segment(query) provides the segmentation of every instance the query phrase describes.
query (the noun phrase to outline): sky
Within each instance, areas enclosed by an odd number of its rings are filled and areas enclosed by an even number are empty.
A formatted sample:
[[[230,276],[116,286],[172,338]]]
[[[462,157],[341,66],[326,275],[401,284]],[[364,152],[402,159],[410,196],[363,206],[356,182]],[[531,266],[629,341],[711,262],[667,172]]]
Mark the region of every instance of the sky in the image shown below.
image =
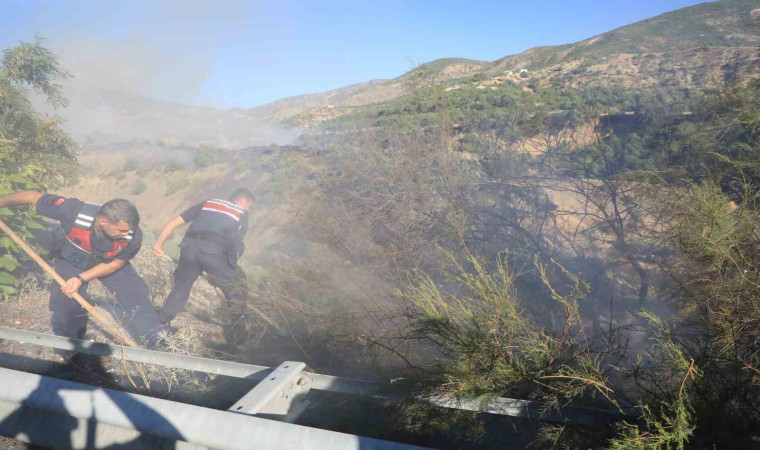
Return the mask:
[[[419,64],[448,56],[491,61],[538,46],[575,42],[633,22],[701,2],[696,0],[595,0],[471,1],[455,0],[401,1],[397,0],[309,1],[157,0],[149,1],[0,0],[0,48],[6,48],[41,35],[79,83],[121,90],[163,100],[199,106],[247,108],[295,95],[320,92],[374,79],[395,78]]]

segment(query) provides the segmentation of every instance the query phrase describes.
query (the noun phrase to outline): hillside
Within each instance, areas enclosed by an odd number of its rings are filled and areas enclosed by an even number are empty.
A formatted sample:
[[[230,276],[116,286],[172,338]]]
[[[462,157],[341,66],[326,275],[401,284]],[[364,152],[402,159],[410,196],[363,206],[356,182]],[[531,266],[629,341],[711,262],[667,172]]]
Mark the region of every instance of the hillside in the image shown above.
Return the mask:
[[[505,96],[516,99],[528,92],[550,89],[580,89],[591,86],[632,89],[655,87],[683,88],[708,86],[731,72],[743,78],[760,76],[760,53],[754,44],[760,42],[757,29],[748,26],[754,1],[730,0],[702,4],[657,16],[574,44],[536,48],[494,61],[448,58],[428,62],[392,80],[374,80],[326,92],[290,97],[250,109],[220,109],[195,107],[154,100],[110,90],[74,88],[73,107],[64,112],[74,136],[85,144],[85,152],[80,159],[88,168],[89,176],[71,190],[99,201],[115,196],[133,196],[144,213],[146,226],[153,230],[208,191],[205,186],[214,185],[218,194],[224,194],[228,184],[245,179],[258,186],[268,177],[252,166],[254,172],[246,172],[249,157],[234,152],[232,158],[244,162],[206,168],[193,168],[192,160],[198,145],[204,142],[228,148],[293,141],[301,131],[319,124],[338,124],[330,129],[335,131],[343,129],[336,119],[357,116],[368,107],[387,118],[408,108],[401,98],[415,86],[443,85],[457,93],[450,98],[452,120],[487,123],[490,114],[500,115]],[[125,180],[107,188],[108,173],[119,170],[130,157],[138,159],[142,168],[136,174],[147,183],[147,192],[176,192],[164,195],[132,194],[136,182]],[[281,212],[270,216],[271,211],[260,218],[260,235],[267,237],[250,248],[260,249],[283,239],[276,230],[286,220]],[[145,176],[149,166],[162,170],[170,160],[178,160],[184,168],[159,176]],[[466,125],[458,137],[467,153],[482,145],[469,143],[472,138]],[[528,101],[563,109],[563,101],[550,96]],[[468,107],[474,102],[491,102],[497,109],[479,112]],[[608,101],[616,103],[627,101],[612,95]],[[106,158],[98,152],[105,149],[113,153]],[[172,211],[164,207],[166,201],[175,206]]]
[[[756,47],[760,42],[757,29],[749,24],[752,20],[751,11],[760,6],[755,0],[725,0],[696,5],[667,13],[610,31],[573,44],[533,48],[518,55],[508,56],[496,61],[495,68],[519,66],[531,69],[539,69],[547,66],[584,58],[600,58],[618,54],[667,53],[696,48],[721,47]]]
[[[752,27],[752,13],[760,4],[750,0],[727,0],[701,4],[667,13],[571,44],[533,48],[517,55],[508,56],[492,61],[479,61],[456,58],[447,58],[429,62],[393,80],[377,81],[360,89],[331,91],[330,108],[361,106],[390,100],[409,93],[410,79],[424,74],[428,84],[444,83],[455,88],[461,83],[496,77],[534,87],[583,87],[591,85],[634,88],[645,87],[703,88],[715,83],[730,69],[737,76],[743,78],[760,76],[760,34],[757,27]],[[303,126],[314,123],[314,118],[334,117],[340,113],[317,110],[293,121]],[[306,107],[299,96],[287,100],[292,112],[300,105],[305,112],[314,106]],[[322,103],[321,108],[327,108],[329,103]]]
[[[73,135],[86,145],[82,161],[97,170],[71,191],[88,193],[100,200],[116,195],[129,195],[135,183],[104,191],[103,181],[109,171],[121,168],[127,159],[136,156],[142,164],[163,167],[167,160],[176,159],[191,167],[193,148],[204,142],[228,148],[291,142],[301,131],[322,123],[330,124],[342,116],[348,117],[370,105],[384,114],[404,109],[404,103],[388,102],[404,96],[416,84],[423,86],[440,84],[458,93],[450,101],[453,121],[474,120],[476,113],[467,107],[478,95],[481,101],[491,98],[502,106],[504,95],[517,99],[521,92],[550,89],[580,89],[590,86],[632,89],[655,87],[685,88],[709,86],[731,72],[743,78],[760,76],[760,53],[754,44],[759,43],[758,29],[747,26],[755,1],[731,0],[702,4],[657,16],[574,44],[536,48],[494,61],[481,61],[459,58],[438,59],[422,65],[392,80],[374,80],[326,92],[290,97],[250,109],[221,109],[194,107],[149,99],[111,90],[78,88],[73,83],[73,107],[63,111]],[[155,229],[201,194],[201,183],[224,184],[224,180],[240,179],[239,173],[213,172],[213,167],[200,172],[189,168],[149,181],[149,192],[165,192],[170,179],[186,177],[188,184],[172,197],[182,195],[184,199],[171,212],[162,207],[163,202],[145,194],[136,197],[149,227]],[[113,150],[113,156],[105,159],[89,150]],[[266,246],[279,238],[267,238]],[[549,105],[562,103],[550,99]]]
[[[473,77],[485,78],[498,76],[531,86],[583,87],[593,84],[627,87],[673,86],[678,88],[707,86],[731,64],[739,76],[760,76],[760,37],[757,27],[750,26],[752,10],[760,6],[755,0],[726,0],[705,3],[671,12],[607,32],[573,44],[535,48],[492,61],[481,61],[459,58],[447,58],[431,61],[392,80],[373,80],[325,92],[295,96],[247,109],[221,109],[194,107],[157,101],[128,94],[72,84],[67,89],[73,105],[60,113],[68,121],[66,128],[80,141],[92,136],[99,143],[137,138],[178,142],[211,142],[227,147],[289,143],[299,134],[298,130],[282,125],[283,121],[308,113],[294,122],[302,126],[343,115],[354,107],[384,102],[409,93],[411,79],[416,83],[455,85]],[[529,70],[529,77],[518,77],[520,68]]]

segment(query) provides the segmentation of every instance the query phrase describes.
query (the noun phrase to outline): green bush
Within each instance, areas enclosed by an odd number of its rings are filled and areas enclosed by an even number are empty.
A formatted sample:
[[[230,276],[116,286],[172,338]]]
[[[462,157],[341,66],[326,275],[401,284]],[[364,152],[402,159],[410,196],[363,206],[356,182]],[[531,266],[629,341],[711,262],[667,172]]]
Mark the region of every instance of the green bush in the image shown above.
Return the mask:
[[[139,195],[144,192],[147,188],[147,186],[145,182],[141,180],[139,180],[135,185],[131,193],[133,195]]]
[[[468,262],[474,269],[470,272],[461,267],[453,279],[468,294],[457,297],[444,293],[428,275],[422,275],[415,284],[407,287],[407,296],[420,312],[415,324],[418,335],[426,337],[441,347],[441,354],[447,356],[436,359],[435,369],[421,375],[420,380],[426,395],[452,396],[456,398],[480,398],[507,395],[522,398],[540,398],[553,407],[594,390],[606,396],[609,389],[596,360],[583,350],[586,344],[578,304],[590,288],[582,281],[565,270],[570,282],[568,295],[559,295],[549,283],[545,267],[536,262],[537,269],[553,297],[565,311],[565,332],[562,337],[553,336],[524,314],[521,300],[515,296],[514,281],[517,275],[502,263],[497,263],[495,271],[491,274],[480,261],[471,257]]]
[[[617,410],[632,399],[611,381],[620,376],[635,378],[642,389],[635,415],[609,428],[596,430],[598,434],[586,433],[582,439],[591,439],[582,447],[598,447],[606,440],[608,447],[619,450],[675,448],[683,449],[695,432],[696,420],[691,403],[695,384],[701,380],[702,372],[675,337],[670,326],[653,314],[642,310],[650,343],[635,359],[619,358],[614,366],[604,366],[604,355],[608,350],[600,350],[589,344],[584,329],[579,304],[589,290],[588,285],[561,266],[550,267],[534,261],[538,276],[546,287],[546,292],[558,305],[562,315],[554,319],[565,324],[554,331],[540,326],[525,314],[524,302],[516,295],[514,281],[518,275],[499,262],[490,272],[476,258],[469,258],[467,269],[457,264],[458,274],[453,275],[461,293],[455,296],[445,292],[428,276],[423,274],[405,290],[406,296],[417,309],[413,324],[414,334],[428,339],[439,351],[436,360],[413,377],[416,389],[415,398],[460,400],[476,398],[483,402],[496,397],[528,398],[542,401],[546,408],[555,410],[568,404],[590,402]],[[431,409],[423,403],[415,402],[404,407],[404,417],[410,424],[423,423],[432,428],[449,429],[456,424],[467,427],[478,426],[474,415],[450,414]],[[573,430],[548,424],[537,436],[537,442],[556,443],[562,438],[570,441]],[[549,280],[549,270],[558,269],[570,283],[564,288],[556,290]]]
[[[173,159],[169,159],[164,163],[164,168],[166,172],[173,172],[177,171],[182,170],[185,168],[184,164],[180,161]]]
[[[168,183],[166,191],[164,196],[169,196],[180,191],[189,185],[189,180],[186,178],[178,178],[180,179],[173,180]]]
[[[220,161],[220,149],[209,145],[201,145],[195,152],[194,163],[197,168],[205,168],[215,164]]]

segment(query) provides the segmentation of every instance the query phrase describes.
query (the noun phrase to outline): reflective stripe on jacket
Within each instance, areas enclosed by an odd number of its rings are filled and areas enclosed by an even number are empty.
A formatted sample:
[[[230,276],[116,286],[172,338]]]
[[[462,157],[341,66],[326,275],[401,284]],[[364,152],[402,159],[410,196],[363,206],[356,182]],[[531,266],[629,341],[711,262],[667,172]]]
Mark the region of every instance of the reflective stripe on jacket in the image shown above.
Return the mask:
[[[237,232],[241,230],[242,225],[241,220],[245,214],[245,210],[236,204],[223,200],[215,199],[211,199],[204,202],[200,215],[191,223],[187,235],[211,233],[220,237],[228,245],[233,244]]]

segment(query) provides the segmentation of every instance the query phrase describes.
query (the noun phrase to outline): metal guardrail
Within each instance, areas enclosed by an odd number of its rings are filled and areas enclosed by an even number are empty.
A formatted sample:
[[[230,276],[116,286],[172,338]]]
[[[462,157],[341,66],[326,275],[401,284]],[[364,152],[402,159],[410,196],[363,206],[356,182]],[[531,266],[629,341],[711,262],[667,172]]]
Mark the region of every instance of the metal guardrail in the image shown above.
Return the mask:
[[[13,340],[18,342],[100,356],[122,359],[174,368],[260,381],[272,372],[273,368],[262,366],[245,364],[228,361],[163,352],[76,339],[53,335],[10,328],[0,328],[0,339]],[[312,374],[312,389],[355,395],[370,396],[376,395],[376,383],[368,381],[317,374]]]
[[[76,339],[10,328],[0,328],[0,338],[36,345],[119,359],[124,358],[132,361],[252,380],[261,381],[275,369],[269,367],[162,352]],[[541,403],[520,399],[500,398],[484,401],[473,399],[463,400],[440,398],[428,398],[427,401],[442,407],[500,415],[533,419],[550,422],[568,423],[591,426],[596,426],[627,418],[627,415],[618,411],[578,407],[566,407],[557,412],[547,410]],[[400,395],[379,390],[380,385],[375,382],[310,373],[312,389],[344,394],[390,399],[399,399]]]
[[[63,449],[105,449],[110,448],[153,449],[191,449],[210,448],[235,450],[252,449],[289,450],[414,450],[420,447],[285,423],[226,411],[222,411],[103,388],[7,369],[0,368],[0,434],[30,443]]]

